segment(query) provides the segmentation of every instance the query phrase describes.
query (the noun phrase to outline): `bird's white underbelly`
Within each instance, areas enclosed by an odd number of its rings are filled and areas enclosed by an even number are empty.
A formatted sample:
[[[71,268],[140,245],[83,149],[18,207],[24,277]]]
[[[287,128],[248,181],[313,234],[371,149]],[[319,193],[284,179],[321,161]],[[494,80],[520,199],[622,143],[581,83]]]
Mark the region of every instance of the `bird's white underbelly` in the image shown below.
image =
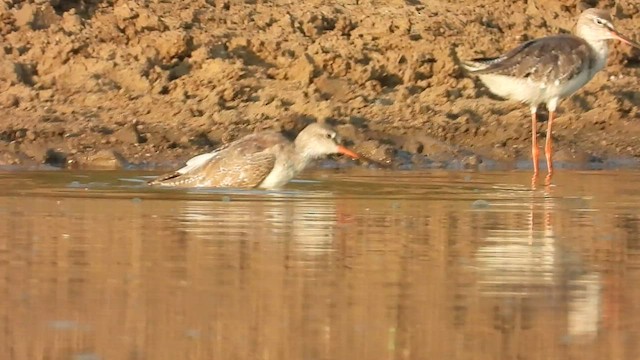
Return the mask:
[[[290,181],[297,173],[293,167],[288,164],[281,164],[277,162],[273,169],[267,176],[258,186],[259,188],[268,189],[280,188]]]
[[[593,75],[586,71],[568,81],[562,83],[558,82],[545,84],[524,79],[519,79],[501,75],[489,74],[481,75],[480,78],[484,84],[488,87],[491,92],[501,97],[509,99],[516,100],[532,105],[545,104],[552,100],[557,100],[568,97],[590,81]]]

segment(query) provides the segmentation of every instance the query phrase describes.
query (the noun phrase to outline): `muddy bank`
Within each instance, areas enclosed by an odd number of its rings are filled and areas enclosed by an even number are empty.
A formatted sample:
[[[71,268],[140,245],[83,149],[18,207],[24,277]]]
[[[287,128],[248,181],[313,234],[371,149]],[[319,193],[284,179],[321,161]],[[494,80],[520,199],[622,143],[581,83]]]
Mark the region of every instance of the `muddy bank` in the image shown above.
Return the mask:
[[[530,157],[529,115],[526,106],[493,98],[479,82],[465,76],[454,62],[456,52],[461,57],[489,56],[506,50],[522,41],[552,33],[572,31],[577,13],[591,5],[612,9],[618,29],[637,39],[640,8],[636,2],[531,0],[518,2],[502,0],[483,1],[326,1],[284,2],[205,0],[183,2],[78,0],[0,1],[2,49],[0,55],[0,164],[26,165],[43,163],[64,167],[116,167],[126,164],[166,167],[258,129],[275,128],[294,134],[310,121],[330,122],[354,149],[375,160],[397,165],[482,167],[491,164],[525,164]],[[554,134],[559,164],[611,163],[615,159],[625,159],[624,164],[635,164],[640,157],[640,52],[613,43],[607,68],[575,96],[561,104]],[[544,135],[544,123],[539,123],[539,132]]]

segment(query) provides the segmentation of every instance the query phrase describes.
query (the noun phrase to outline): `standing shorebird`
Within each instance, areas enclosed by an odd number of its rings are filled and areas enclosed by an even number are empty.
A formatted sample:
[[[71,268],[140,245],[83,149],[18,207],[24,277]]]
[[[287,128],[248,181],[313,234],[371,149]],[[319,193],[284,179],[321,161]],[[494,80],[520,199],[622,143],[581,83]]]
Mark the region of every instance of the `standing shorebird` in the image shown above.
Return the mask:
[[[325,125],[315,123],[309,125],[299,133],[294,142],[289,141],[280,132],[268,131],[251,134],[228,144],[209,153],[198,155],[187,161],[186,166],[174,172],[162,175],[148,183],[154,185],[178,187],[223,187],[275,189],[283,186],[299,173],[313,160],[331,154],[340,153],[357,159],[359,155],[338,144],[336,132]]]
[[[545,148],[545,153],[549,175],[553,173],[552,158],[552,126],[557,106],[560,100],[567,98],[591,80],[606,64],[608,53],[607,40],[616,39],[640,49],[640,45],[618,32],[614,27],[609,12],[593,8],[583,11],[577,20],[576,35],[562,34],[531,40],[498,57],[476,59],[462,62],[462,67],[472,74],[478,75],[480,79],[494,94],[507,99],[518,100],[530,106],[532,120],[532,157],[534,169],[534,180],[538,172],[537,109],[541,104],[545,104],[549,112]]]

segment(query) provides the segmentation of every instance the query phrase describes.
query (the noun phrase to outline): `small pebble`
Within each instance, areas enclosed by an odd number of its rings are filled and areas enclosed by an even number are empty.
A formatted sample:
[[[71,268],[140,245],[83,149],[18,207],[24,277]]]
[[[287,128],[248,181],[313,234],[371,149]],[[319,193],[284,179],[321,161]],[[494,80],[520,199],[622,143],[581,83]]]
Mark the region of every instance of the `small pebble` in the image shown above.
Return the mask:
[[[488,201],[484,200],[477,200],[472,203],[472,208],[475,209],[484,209],[490,207],[490,203]]]
[[[186,331],[185,335],[189,338],[195,339],[201,337],[201,332],[198,330],[192,329],[190,329]]]
[[[100,360],[101,358],[98,354],[92,353],[83,353],[79,354],[75,354],[73,357],[73,360]]]

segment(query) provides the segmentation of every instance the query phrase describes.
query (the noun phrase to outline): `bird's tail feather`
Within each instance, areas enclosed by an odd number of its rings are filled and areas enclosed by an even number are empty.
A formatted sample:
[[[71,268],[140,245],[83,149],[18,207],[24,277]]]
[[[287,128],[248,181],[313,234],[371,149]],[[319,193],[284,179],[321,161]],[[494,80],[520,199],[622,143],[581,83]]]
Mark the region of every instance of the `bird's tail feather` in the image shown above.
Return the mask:
[[[481,71],[487,68],[491,63],[491,59],[481,59],[483,58],[468,60],[464,60],[460,58],[457,52],[455,46],[451,51],[452,59],[453,57],[454,62],[467,72],[472,73],[477,71]]]

